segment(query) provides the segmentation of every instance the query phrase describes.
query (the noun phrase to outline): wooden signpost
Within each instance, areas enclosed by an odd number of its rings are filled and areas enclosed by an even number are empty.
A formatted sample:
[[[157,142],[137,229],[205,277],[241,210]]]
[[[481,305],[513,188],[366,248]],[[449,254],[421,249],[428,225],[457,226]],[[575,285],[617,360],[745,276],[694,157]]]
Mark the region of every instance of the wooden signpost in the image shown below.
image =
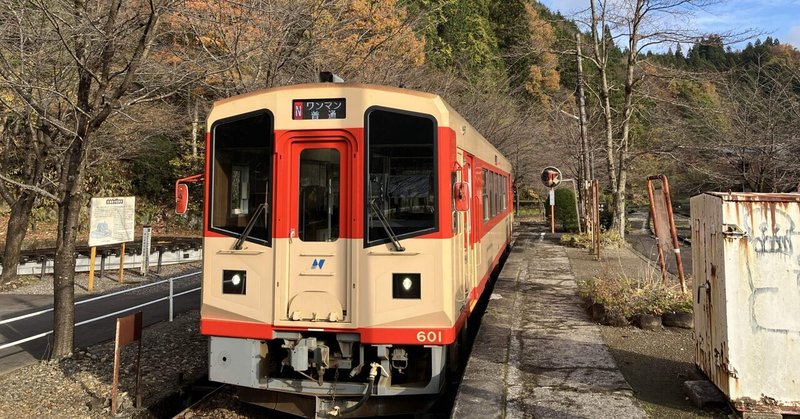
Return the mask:
[[[119,370],[121,348],[134,342],[138,342],[138,350],[136,360],[135,375],[136,373],[134,398],[137,408],[141,407],[141,397],[139,393],[140,375],[140,365],[142,349],[142,311],[128,316],[117,318],[116,327],[115,352],[114,359],[112,389],[112,398],[111,415],[115,416],[119,407],[118,400]]]

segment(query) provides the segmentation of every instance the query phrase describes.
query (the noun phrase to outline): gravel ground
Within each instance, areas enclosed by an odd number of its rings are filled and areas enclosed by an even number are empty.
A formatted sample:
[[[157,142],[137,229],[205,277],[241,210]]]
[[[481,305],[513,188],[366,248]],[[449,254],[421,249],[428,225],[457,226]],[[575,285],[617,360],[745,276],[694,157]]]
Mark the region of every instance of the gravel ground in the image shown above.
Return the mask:
[[[77,348],[73,357],[59,361],[45,361],[21,368],[0,377],[0,418],[96,418],[109,416],[114,354],[114,342],[110,341],[87,348]],[[146,328],[142,335],[141,384],[140,394],[145,408],[176,392],[187,383],[207,373],[207,338],[199,335],[199,312],[194,311],[177,316],[173,322],[162,322]],[[123,284],[118,283],[115,270],[113,277],[95,278],[93,296],[133,287],[200,270],[200,262],[186,264],[163,266],[160,275],[150,272],[146,278],[131,270],[126,272]],[[146,409],[138,410],[133,408],[135,372],[136,343],[123,348],[120,373],[120,412],[122,416],[151,417]],[[32,295],[53,295],[52,276],[48,275],[41,281],[38,276],[22,277],[2,288],[1,293]],[[75,297],[87,295],[88,273],[75,275]]]
[[[57,362],[42,362],[19,369],[0,378],[0,418],[104,418],[109,416],[114,353],[114,342],[109,342],[77,350],[73,357]],[[140,391],[144,408],[177,391],[188,382],[205,374],[207,366],[207,339],[199,334],[199,313],[195,311],[178,316],[173,322],[159,323],[145,329],[142,336],[141,385]],[[133,408],[135,373],[136,344],[125,346],[122,351],[120,375],[121,417],[151,417],[145,409],[138,410]]]
[[[682,386],[684,381],[703,379],[703,375],[694,366],[694,344],[691,330],[664,327],[660,330],[648,331],[629,326],[625,327],[601,326],[601,332],[625,378],[633,389],[642,406],[651,418],[724,418],[731,412],[726,408],[711,410],[698,409],[685,396]],[[571,248],[566,249],[577,280],[589,279],[602,274],[614,275],[623,274],[633,277],[659,278],[659,274],[655,267],[625,246],[619,249],[603,249],[600,261],[596,261],[586,250]],[[691,278],[687,284],[691,290]]]

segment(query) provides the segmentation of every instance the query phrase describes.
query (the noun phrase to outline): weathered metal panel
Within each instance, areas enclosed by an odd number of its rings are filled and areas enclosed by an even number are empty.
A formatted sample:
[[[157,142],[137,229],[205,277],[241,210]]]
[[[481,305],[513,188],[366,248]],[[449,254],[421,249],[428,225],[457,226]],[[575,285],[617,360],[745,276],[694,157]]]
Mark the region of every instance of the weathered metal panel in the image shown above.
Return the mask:
[[[739,410],[800,413],[800,295],[800,194],[725,194],[715,193],[692,197],[693,249],[696,338],[696,363],[729,398]]]

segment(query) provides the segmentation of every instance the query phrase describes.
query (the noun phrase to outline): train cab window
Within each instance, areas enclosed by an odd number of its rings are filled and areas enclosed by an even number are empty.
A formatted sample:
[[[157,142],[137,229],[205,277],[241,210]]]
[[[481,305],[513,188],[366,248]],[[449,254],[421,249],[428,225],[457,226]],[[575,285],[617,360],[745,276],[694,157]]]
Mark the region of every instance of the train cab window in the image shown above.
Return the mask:
[[[436,121],[430,116],[375,107],[368,110],[365,117],[366,133],[366,189],[365,198],[366,246],[390,241],[390,232],[399,238],[415,236],[435,231],[438,227],[437,221],[438,209],[436,173]]]
[[[271,195],[270,183],[272,176],[272,117],[266,110],[219,121],[212,126],[212,157],[210,212],[210,228],[217,232],[238,238],[243,232],[248,224],[253,220],[253,227],[248,236],[248,240],[270,245],[271,233],[269,219]]]
[[[303,241],[335,241],[339,236],[340,212],[339,183],[340,152],[335,149],[305,149],[300,154],[299,215],[299,238]]]

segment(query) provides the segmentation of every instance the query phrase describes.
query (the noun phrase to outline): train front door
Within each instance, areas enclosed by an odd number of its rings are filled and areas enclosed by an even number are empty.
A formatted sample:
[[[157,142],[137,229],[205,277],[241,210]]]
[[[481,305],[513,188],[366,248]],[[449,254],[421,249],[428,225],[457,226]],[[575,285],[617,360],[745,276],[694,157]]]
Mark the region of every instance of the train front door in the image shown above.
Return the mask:
[[[277,179],[276,182],[288,182],[278,188],[288,192],[287,196],[278,196],[275,202],[281,207],[288,226],[288,238],[285,242],[285,251],[276,253],[276,257],[284,259],[276,261],[277,271],[282,271],[284,279],[278,286],[279,311],[278,317],[289,321],[348,322],[351,302],[352,276],[350,259],[352,235],[353,195],[354,145],[350,138],[323,133],[305,132],[290,138],[286,155],[279,158],[288,160],[279,165],[287,170],[277,173],[288,173],[288,179]]]

